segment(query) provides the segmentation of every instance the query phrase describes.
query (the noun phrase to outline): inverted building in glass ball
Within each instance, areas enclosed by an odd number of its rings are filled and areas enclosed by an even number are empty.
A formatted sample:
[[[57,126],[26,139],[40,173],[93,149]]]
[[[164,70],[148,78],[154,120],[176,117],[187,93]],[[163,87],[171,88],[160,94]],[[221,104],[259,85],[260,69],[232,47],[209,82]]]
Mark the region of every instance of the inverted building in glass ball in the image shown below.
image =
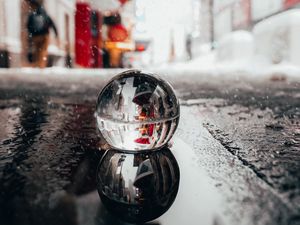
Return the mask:
[[[169,149],[165,147],[158,151],[141,151],[133,153],[108,150],[98,165],[97,174],[97,189],[103,203],[111,213],[120,219],[133,223],[137,223],[146,222],[157,218],[167,211],[175,200],[178,191],[180,178],[180,173],[177,161]]]
[[[169,83],[154,75],[135,70],[131,70],[120,74],[113,78],[104,88],[98,96],[96,112],[97,126],[103,137],[112,148],[123,150],[132,151],[157,149],[167,144],[173,135],[177,127],[179,120],[179,104],[172,87]]]

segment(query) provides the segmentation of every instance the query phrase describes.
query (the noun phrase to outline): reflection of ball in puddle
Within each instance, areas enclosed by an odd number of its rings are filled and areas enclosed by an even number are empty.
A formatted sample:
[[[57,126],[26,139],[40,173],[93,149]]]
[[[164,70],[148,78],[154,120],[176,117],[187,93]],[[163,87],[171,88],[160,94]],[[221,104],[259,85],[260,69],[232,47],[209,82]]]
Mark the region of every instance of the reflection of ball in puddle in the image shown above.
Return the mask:
[[[128,150],[133,150],[154,149],[162,147],[170,140],[176,129],[179,119],[179,104],[172,88],[167,82],[155,76],[137,71],[132,71],[122,73],[111,80],[102,91],[98,97],[96,112],[97,125],[102,135],[109,145],[117,149]]]
[[[129,222],[146,222],[157,218],[167,211],[172,204],[176,197],[179,185],[180,174],[178,165],[176,160],[168,148],[164,148],[158,151],[151,151],[134,153],[124,153],[114,150],[109,150],[100,162],[97,172],[97,186],[99,194],[103,203],[108,209],[108,210],[122,219]]]

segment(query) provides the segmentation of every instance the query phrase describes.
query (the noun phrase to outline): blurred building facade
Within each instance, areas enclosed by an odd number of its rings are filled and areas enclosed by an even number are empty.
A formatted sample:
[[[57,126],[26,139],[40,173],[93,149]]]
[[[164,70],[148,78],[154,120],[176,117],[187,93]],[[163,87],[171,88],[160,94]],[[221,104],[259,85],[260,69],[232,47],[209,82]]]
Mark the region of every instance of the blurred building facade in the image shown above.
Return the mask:
[[[137,39],[143,39],[150,40],[151,44],[150,47],[152,64],[161,64],[176,61],[181,61],[187,59],[186,44],[187,37],[193,33],[196,28],[199,28],[199,23],[193,16],[193,6],[200,2],[199,1],[189,0],[179,0],[175,1],[169,0],[153,0],[150,2],[147,0],[135,0],[136,10],[135,9],[136,21],[134,29],[134,37]],[[198,11],[194,13],[198,14]]]
[[[122,17],[122,23],[128,31],[129,39],[138,42],[145,42],[150,44],[146,54],[136,52],[132,55],[143,55],[148,64],[158,64],[184,60],[187,58],[187,42],[192,35],[199,37],[202,27],[205,21],[200,22],[200,15],[207,9],[203,8],[199,14],[200,6],[200,0],[179,0],[175,2],[170,0],[154,0],[150,3],[146,0],[132,0],[128,1],[116,0],[103,0],[99,1],[83,0],[40,0],[57,27],[59,35],[59,43],[56,43],[53,33],[50,33],[49,58],[48,65],[64,66],[72,63],[67,63],[67,60],[72,61],[74,66],[85,67],[101,67],[101,63],[96,63],[100,60],[95,60],[94,54],[101,52],[101,42],[100,38],[93,37],[93,30],[89,24],[80,31],[80,26],[85,23],[79,21],[76,26],[76,18],[80,13],[77,8],[78,4],[85,4],[89,15],[93,11],[100,16],[104,16],[109,12],[118,11]],[[28,35],[26,29],[27,17],[30,10],[29,4],[30,0],[2,0],[0,3],[0,54],[1,60],[0,67],[14,67],[29,66],[27,61],[28,43]],[[90,33],[88,40],[83,41],[89,44],[77,51],[81,38],[79,34],[83,34],[85,32]],[[97,28],[102,35],[103,45],[106,38],[106,27],[100,24]],[[90,24],[92,20],[90,16],[86,16],[86,23]],[[83,51],[87,53],[81,56]],[[143,61],[138,58],[135,61]],[[16,16],[11,17],[12,14]]]
[[[216,43],[229,33],[238,30],[246,30],[251,31],[254,25],[264,19],[291,8],[300,7],[300,0],[179,0],[175,2],[171,0],[151,0],[151,4],[146,0],[103,0],[99,1],[85,0],[40,0],[56,25],[59,33],[59,43],[55,43],[54,34],[51,33],[49,50],[49,65],[70,66],[94,67],[98,68],[102,66],[100,57],[104,42],[108,33],[100,20],[110,11],[118,10],[122,18],[122,24],[128,32],[128,38],[132,41],[145,41],[150,44],[144,57],[152,64],[158,64],[185,60],[194,57],[215,47]],[[0,67],[16,67],[27,66],[28,36],[26,29],[27,16],[29,11],[29,0],[0,0]],[[76,12],[78,4],[86,4],[90,15],[100,15],[96,29],[90,24],[94,17],[87,16],[87,26],[82,29],[91,34],[86,43],[91,42],[85,49],[86,55],[78,57],[83,51],[80,47],[76,54],[76,47],[81,40],[77,34],[84,34],[78,28],[84,23],[79,20],[76,27]],[[191,55],[187,58],[189,51],[189,45],[192,50]],[[82,64],[80,60],[75,60],[80,58],[87,61]],[[94,31],[99,31],[99,38]],[[141,53],[129,52],[137,55]]]
[[[8,67],[12,65],[20,65],[20,56],[22,51],[21,44],[20,34],[21,30],[20,26],[21,20],[20,16],[21,14],[21,0],[2,0],[0,3],[0,67]]]
[[[54,33],[50,30],[50,43],[48,49],[49,56],[48,59],[48,66],[54,66],[69,67],[71,66],[89,68],[90,67],[99,68],[103,67],[102,56],[102,50],[103,46],[102,37],[106,38],[108,31],[102,32],[102,28],[105,28],[103,18],[109,14],[121,14],[122,18],[122,24],[117,27],[127,31],[130,39],[130,29],[133,25],[132,18],[134,15],[134,8],[129,5],[125,0],[103,0],[99,1],[83,0],[35,0],[41,3],[57,27],[59,42],[56,41]],[[30,66],[28,59],[29,45],[27,29],[27,25],[28,15],[31,11],[31,0],[0,0],[0,68],[17,67],[25,67]],[[136,2],[132,0],[131,6]],[[80,47],[80,43],[85,45]]]
[[[15,67],[28,66],[27,56],[28,48],[28,35],[26,27],[28,13],[30,12],[30,0],[2,0],[0,3],[0,67]],[[59,43],[55,42],[54,36],[50,31],[50,44],[48,49],[49,55],[49,61],[48,63],[50,66],[54,64],[59,65],[65,65],[67,57],[70,61],[74,56],[74,24],[75,0],[66,0],[44,1],[39,1],[43,4],[47,12],[54,22],[57,28],[59,37]]]
[[[300,7],[300,0],[230,0],[199,0],[201,7],[200,6],[201,14],[201,31],[202,41],[205,42],[217,41],[225,35],[233,31],[242,29],[245,30],[251,30],[256,23],[271,16],[282,12],[291,8]]]

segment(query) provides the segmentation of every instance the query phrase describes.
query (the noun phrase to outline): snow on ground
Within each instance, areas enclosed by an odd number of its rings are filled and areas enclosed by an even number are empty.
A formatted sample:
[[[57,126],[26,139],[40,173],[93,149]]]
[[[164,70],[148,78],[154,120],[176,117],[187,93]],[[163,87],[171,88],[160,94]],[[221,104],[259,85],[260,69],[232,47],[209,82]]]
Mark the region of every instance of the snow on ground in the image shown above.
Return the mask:
[[[252,79],[263,79],[268,78],[275,79],[279,79],[300,80],[300,67],[289,63],[285,62],[278,64],[270,64],[266,63],[262,58],[256,57],[251,60],[244,60],[244,59],[222,62],[216,61],[216,52],[212,52],[207,55],[197,58],[187,62],[178,62],[170,64],[166,64],[159,67],[154,71],[163,71],[167,73],[183,74],[187,75],[193,73],[195,73],[214,76],[214,78],[220,76],[225,79],[234,76],[234,77]]]
[[[197,77],[209,81],[211,77],[214,80],[236,80],[243,79],[256,81],[269,80],[277,80],[300,81],[300,66],[296,66],[286,62],[283,62],[279,64],[271,64],[267,63],[258,57],[256,57],[251,60],[239,60],[223,61],[221,62],[216,59],[216,52],[211,52],[207,54],[194,59],[190,61],[177,62],[144,68],[137,68],[147,71],[173,78],[180,77]],[[99,76],[104,79],[108,79],[117,74],[128,69],[78,69],[70,69],[58,67],[54,67],[45,69],[21,68],[0,69],[0,77],[7,77],[22,79],[29,81],[39,81],[45,79],[49,80],[54,79],[61,82],[76,81],[80,82],[83,81],[88,82]]]

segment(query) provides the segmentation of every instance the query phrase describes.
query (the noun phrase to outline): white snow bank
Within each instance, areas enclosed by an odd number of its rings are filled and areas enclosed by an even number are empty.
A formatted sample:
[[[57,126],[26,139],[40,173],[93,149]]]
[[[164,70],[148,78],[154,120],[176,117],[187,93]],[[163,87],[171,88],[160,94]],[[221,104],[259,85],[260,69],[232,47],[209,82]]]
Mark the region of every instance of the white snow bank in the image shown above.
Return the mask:
[[[300,9],[292,9],[271,17],[259,23],[254,27],[253,31],[255,43],[255,53],[261,56],[270,63],[280,63],[285,61],[300,66]]]
[[[251,62],[220,63],[216,63],[214,53],[212,53],[206,57],[201,57],[189,62],[165,65],[160,67],[151,68],[147,68],[147,71],[153,72],[158,74],[173,82],[180,82],[184,81],[193,82],[219,82],[226,81],[231,82],[247,80],[247,81],[260,82],[267,80],[271,80],[300,81],[300,67],[289,64],[269,65],[270,66],[256,64]],[[0,83],[2,78],[4,79],[16,79],[31,82],[45,82],[49,81],[62,82],[73,82],[85,84],[95,84],[105,82],[107,81],[115,75],[128,69],[70,69],[54,67],[52,68],[42,69],[22,68],[0,69]]]
[[[220,41],[218,41],[216,49],[217,53],[217,59],[220,61],[240,61],[241,59],[246,61],[252,59],[254,51],[254,40],[253,36],[250,32],[242,30],[240,30],[228,34],[223,37]]]
[[[3,78],[3,81],[12,80],[17,80],[32,83],[39,82],[37,83],[43,82],[48,83],[71,83],[86,84],[97,85],[103,81],[107,81],[115,75],[125,70],[123,69],[72,69],[57,67],[52,67],[44,69],[34,68],[18,68],[0,69],[0,83]]]
[[[197,58],[191,61],[179,63],[166,64],[154,69],[155,72],[172,76],[178,77],[182,76],[186,77],[187,80],[189,76],[193,76],[193,80],[197,77],[201,77],[202,80],[208,80],[209,82],[213,80],[222,80],[226,81],[231,80],[247,80],[256,82],[260,82],[266,80],[279,80],[296,81],[300,81],[300,66],[294,65],[290,63],[285,62],[278,64],[274,65],[265,63],[265,61],[258,56],[253,57],[251,60],[246,60],[242,58],[239,60],[235,60],[223,62],[218,61],[215,52],[208,53],[208,55]]]

